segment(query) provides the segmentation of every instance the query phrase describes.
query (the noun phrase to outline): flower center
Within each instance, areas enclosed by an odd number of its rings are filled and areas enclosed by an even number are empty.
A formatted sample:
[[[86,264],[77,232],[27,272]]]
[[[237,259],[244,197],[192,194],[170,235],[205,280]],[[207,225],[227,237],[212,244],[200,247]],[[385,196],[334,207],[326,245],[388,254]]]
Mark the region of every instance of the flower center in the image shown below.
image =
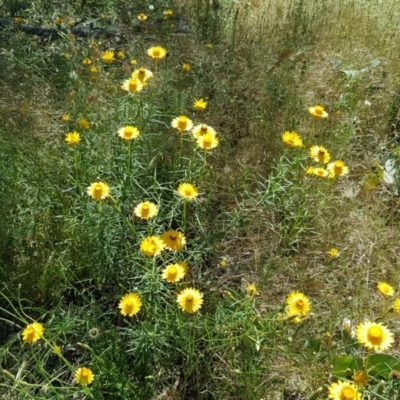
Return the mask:
[[[201,133],[203,134],[207,133],[207,126],[206,125],[202,125],[201,128]]]
[[[143,205],[142,206],[142,210],[144,211],[148,211],[149,209],[149,205],[145,204]]]
[[[157,58],[160,57],[160,51],[159,49],[155,49],[153,52],[153,56]]]
[[[103,188],[101,184],[96,184],[94,188],[94,191],[97,193],[102,193],[102,190]]]
[[[174,241],[175,240],[177,239],[177,235],[175,234],[170,234],[169,238]]]
[[[87,370],[84,368],[81,373],[82,377],[88,377],[88,374],[89,376],[88,370]]]
[[[304,300],[302,299],[300,299],[296,301],[296,306],[300,308],[303,308],[304,304]]]
[[[192,297],[194,296],[190,294],[186,296],[186,301],[191,302],[192,302],[194,298]]]
[[[378,326],[373,326],[368,329],[368,333],[367,335],[368,339],[371,343],[375,345],[379,345],[382,341],[383,340],[382,329]]]
[[[138,74],[140,80],[143,80],[145,78],[146,72],[144,68],[140,68]]]
[[[185,190],[185,195],[189,197],[193,194],[192,193],[191,188],[190,190],[189,188]]]
[[[172,275],[176,275],[177,271],[177,268],[175,267],[170,267],[169,270],[169,274]]]
[[[322,115],[323,114],[323,110],[324,110],[322,106],[316,106],[315,109],[315,113],[319,115]]]
[[[341,392],[341,400],[350,400],[354,399],[356,395],[355,391],[352,387],[348,386],[347,386],[343,388]]]

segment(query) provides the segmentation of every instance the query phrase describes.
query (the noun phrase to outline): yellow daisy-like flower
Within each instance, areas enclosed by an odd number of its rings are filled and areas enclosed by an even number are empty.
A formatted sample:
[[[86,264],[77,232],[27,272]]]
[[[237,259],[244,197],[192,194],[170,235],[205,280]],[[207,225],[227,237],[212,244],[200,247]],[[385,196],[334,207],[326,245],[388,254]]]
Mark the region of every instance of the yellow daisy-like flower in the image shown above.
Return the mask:
[[[132,317],[133,316],[137,314],[140,310],[142,306],[142,302],[139,296],[135,293],[128,293],[121,298],[118,307],[120,309],[120,313],[124,316]]]
[[[193,185],[189,183],[181,183],[178,188],[177,190],[180,196],[184,198],[186,200],[191,200],[197,197],[198,195],[198,189]]]
[[[61,118],[63,122],[66,122],[70,121],[70,115],[68,114],[63,114]]]
[[[397,298],[394,302],[393,307],[395,312],[400,315],[400,298]]]
[[[193,108],[198,111],[200,111],[204,110],[207,106],[208,103],[202,98],[198,99],[196,99],[193,104]]]
[[[188,63],[183,63],[182,66],[182,71],[187,72],[189,72],[191,69],[191,65]]]
[[[173,15],[174,14],[173,10],[169,9],[168,9],[163,12],[163,13],[165,17],[169,17]]]
[[[329,173],[332,177],[345,175],[349,173],[349,170],[347,166],[345,166],[344,162],[340,160],[337,160],[333,162],[328,164],[327,169]]]
[[[84,118],[80,118],[78,121],[78,125],[81,129],[88,130],[90,127],[90,125],[89,121]]]
[[[285,131],[282,135],[282,140],[287,146],[295,148],[299,148],[303,147],[303,141],[300,135],[296,132]]]
[[[71,54],[69,53],[65,53],[64,56],[66,59],[70,59],[71,58]]]
[[[60,25],[61,24],[64,22],[64,19],[60,17],[58,17],[55,19],[55,23]]]
[[[319,177],[327,177],[328,175],[328,171],[325,169],[321,167],[317,168],[314,168],[313,170],[313,174]]]
[[[203,303],[203,294],[194,288],[186,288],[177,295],[177,302],[180,308],[184,311],[190,313],[194,313],[200,309]]]
[[[110,196],[110,188],[106,183],[100,182],[93,182],[87,189],[87,194],[96,200],[103,200],[108,197]]]
[[[21,24],[23,22],[23,18],[19,17],[15,17],[14,20],[16,23]]]
[[[90,68],[90,72],[95,73],[99,72],[98,71],[98,68],[95,66],[93,66]]]
[[[122,51],[118,51],[117,56],[117,57],[123,59],[121,58],[125,58],[125,54],[124,51],[120,50]]]
[[[91,384],[94,380],[95,375],[93,373],[89,368],[83,367],[79,367],[74,376],[75,381],[79,384],[85,386]]]
[[[183,132],[191,130],[193,127],[193,123],[188,117],[184,116],[178,116],[172,120],[171,125],[174,129],[175,128],[182,133]]]
[[[160,46],[155,46],[148,49],[147,52],[148,55],[155,60],[159,60],[166,57],[167,53],[167,50],[164,48]]]
[[[22,334],[22,338],[25,343],[34,343],[36,342],[43,337],[44,333],[44,329],[43,324],[37,322],[33,322],[33,323],[27,325],[25,329],[23,330]]]
[[[252,284],[248,284],[250,285],[247,285],[246,290],[247,294],[253,297],[257,296],[258,292],[256,285]]]
[[[210,134],[216,136],[217,134],[215,130],[212,127],[205,124],[199,124],[194,127],[191,133],[197,139],[198,137],[203,136],[207,134]]]
[[[314,168],[311,166],[307,167],[307,168],[305,172],[306,175],[313,175],[314,173]]]
[[[172,264],[167,266],[162,272],[162,276],[166,281],[170,283],[174,283],[178,282],[184,278],[186,272],[185,270],[180,263],[175,263],[177,264]]]
[[[146,21],[148,19],[147,15],[146,15],[143,13],[142,13],[138,15],[137,18],[138,20],[142,21]]]
[[[391,347],[394,341],[393,333],[385,326],[380,323],[374,323],[367,321],[366,322],[359,324],[356,329],[356,337],[359,343],[366,347],[368,350],[379,351],[384,351]]]
[[[92,62],[90,58],[86,58],[81,62],[85,65],[89,65],[93,63]]]
[[[103,51],[101,58],[106,64],[112,64],[115,59],[115,55],[114,51],[108,50],[104,52]]]
[[[143,84],[147,84],[153,78],[153,74],[151,71],[144,68],[140,68],[132,72],[131,78],[136,78],[140,80]]]
[[[289,315],[296,315],[303,316],[307,315],[310,311],[310,301],[308,297],[302,293],[300,292],[291,292],[287,298],[286,302],[287,308],[286,314]]]
[[[352,378],[356,386],[361,387],[367,386],[366,385],[368,381],[368,375],[366,371],[364,370],[355,370],[353,375]]]
[[[329,153],[324,147],[315,145],[310,148],[310,157],[316,162],[318,162],[322,164],[327,164],[331,158]]]
[[[339,256],[339,250],[336,248],[332,248],[327,252],[330,257],[333,258],[338,258]]]
[[[316,106],[308,108],[308,112],[312,115],[317,118],[324,118],[328,117],[328,113],[324,110],[324,107],[317,105]]]
[[[199,147],[206,151],[210,150],[218,146],[219,142],[219,141],[215,135],[210,133],[197,137],[197,143],[198,147]]]
[[[337,383],[332,383],[328,389],[329,393],[328,398],[335,400],[361,400],[361,394],[355,386],[351,383],[340,381],[339,379]]]
[[[65,142],[69,145],[78,145],[81,140],[80,135],[78,132],[74,131],[75,132],[70,132],[66,134],[65,138]]]
[[[130,78],[126,80],[125,80],[122,85],[121,88],[126,91],[131,93],[135,93],[140,91],[142,90],[144,86],[142,82],[137,78]]]
[[[170,230],[165,232],[161,235],[161,239],[165,244],[166,248],[173,251],[178,251],[182,249],[186,243],[186,239],[184,235],[180,232],[175,230]]]
[[[133,214],[134,212],[134,215],[142,219],[146,219],[147,220],[154,217],[158,214],[158,209],[157,205],[151,202],[147,201],[146,202],[142,202],[137,205],[134,209]]]
[[[140,133],[139,129],[133,126],[123,126],[125,127],[121,127],[118,131],[118,136],[123,139],[126,140],[132,140],[137,138],[138,136],[139,138]]]
[[[151,257],[159,255],[165,248],[166,246],[164,241],[158,236],[149,236],[142,240],[140,247],[141,252],[146,256]]]
[[[133,59],[130,61],[131,65],[136,65],[137,64],[137,60],[135,59]]]
[[[380,281],[377,285],[377,290],[385,297],[390,297],[394,295],[394,288],[390,285],[388,283]]]

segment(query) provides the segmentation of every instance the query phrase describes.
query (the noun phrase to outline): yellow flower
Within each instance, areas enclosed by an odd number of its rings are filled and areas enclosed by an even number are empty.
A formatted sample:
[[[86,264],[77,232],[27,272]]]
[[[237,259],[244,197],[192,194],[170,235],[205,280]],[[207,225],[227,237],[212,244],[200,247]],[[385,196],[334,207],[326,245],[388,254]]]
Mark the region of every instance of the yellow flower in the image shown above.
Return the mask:
[[[138,20],[143,21],[145,21],[149,18],[143,13],[142,13],[137,16]]]
[[[63,122],[67,122],[71,119],[70,118],[69,114],[63,114],[61,118]]]
[[[161,240],[165,243],[165,247],[170,250],[174,251],[178,251],[182,249],[186,243],[186,239],[184,235],[180,232],[175,230],[171,230],[164,232],[161,236]]]
[[[162,272],[162,276],[166,281],[170,283],[174,283],[178,282],[184,278],[186,272],[182,265],[178,263],[174,264],[172,264],[167,266]]]
[[[319,162],[323,164],[327,164],[331,158],[329,153],[324,147],[315,145],[310,148],[310,156],[315,162]]]
[[[165,17],[169,17],[173,15],[174,14],[173,10],[169,9],[168,9],[163,12],[163,13]]]
[[[193,126],[193,123],[188,117],[184,116],[178,116],[172,120],[171,125],[174,128],[178,129],[181,133],[187,131],[191,130]]]
[[[146,202],[142,202],[137,205],[134,209],[133,214],[134,212],[134,215],[142,219],[146,219],[147,220],[154,217],[158,214],[158,209],[157,205],[151,202],[147,201]]]
[[[133,59],[130,61],[131,65],[136,65],[137,64],[137,60],[135,59]]]
[[[207,106],[208,103],[202,98],[198,99],[196,99],[193,104],[193,108],[198,111],[200,111],[204,110]]]
[[[166,246],[164,242],[160,237],[156,236],[149,236],[142,240],[140,247],[141,252],[146,256],[150,257],[159,255],[164,249]]]
[[[337,258],[339,255],[339,250],[336,248],[332,248],[327,252],[330,257],[333,258]]]
[[[191,69],[191,65],[188,63],[183,63],[182,66],[182,70],[185,72],[189,72]]]
[[[93,73],[97,73],[98,72],[98,68],[96,66],[92,66],[90,69],[91,72]]]
[[[153,73],[151,71],[144,68],[140,68],[132,72],[131,78],[135,78],[140,80],[143,84],[147,84],[153,77]]]
[[[164,48],[160,46],[155,46],[148,49],[147,52],[148,55],[155,60],[159,60],[167,56],[167,50]]]
[[[218,146],[219,142],[219,141],[215,135],[211,133],[207,133],[207,134],[201,136],[197,138],[197,145],[205,151],[210,150]]]
[[[115,55],[114,51],[110,50],[106,50],[108,51],[103,52],[101,58],[106,64],[112,64],[115,59]]]
[[[380,293],[385,297],[390,297],[394,295],[394,289],[392,286],[385,282],[380,282],[377,284],[377,288]]]
[[[21,24],[23,22],[23,18],[19,17],[15,17],[14,20],[16,23]]]
[[[211,49],[215,46],[211,43],[208,43],[206,46]]]
[[[87,130],[91,127],[90,126],[89,120],[88,122],[85,118],[80,118],[78,121],[78,126],[82,129]]]
[[[58,24],[62,24],[64,21],[64,19],[60,17],[58,17],[55,19],[55,23]]]
[[[123,59],[121,58],[125,58],[125,54],[124,51],[120,51],[117,53],[117,57]]]
[[[25,343],[34,343],[36,342],[43,337],[44,333],[44,329],[43,324],[37,322],[33,322],[33,323],[27,325],[25,329],[23,330],[22,334],[22,338]]]
[[[85,65],[89,65],[93,63],[92,62],[90,58],[86,58],[81,62]]]
[[[305,172],[306,175],[313,175],[314,173],[314,168],[311,166],[307,167],[307,168]]]
[[[317,118],[324,118],[328,117],[328,113],[326,112],[322,106],[317,105],[314,107],[310,107],[308,108],[308,112],[312,115]]]
[[[328,171],[321,167],[317,168],[314,168],[313,170],[313,174],[319,177],[327,177],[328,175]]]
[[[258,293],[256,285],[252,284],[248,284],[250,285],[247,285],[246,290],[247,294],[253,297],[257,296]]]
[[[87,189],[87,194],[96,200],[103,200],[108,197],[110,196],[110,189],[108,185],[102,182],[93,182]]]
[[[197,197],[198,195],[198,189],[193,185],[189,183],[181,183],[178,188],[177,190],[180,195],[186,200],[191,200]]]
[[[118,307],[120,309],[120,313],[124,316],[128,316],[131,317],[137,314],[140,310],[142,306],[142,302],[140,298],[137,294],[133,293],[128,293],[121,298]]]
[[[287,146],[295,148],[299,148],[303,147],[303,141],[300,135],[294,131],[290,132],[291,131],[285,131],[282,135],[282,140]]]
[[[304,316],[308,314],[310,310],[310,301],[307,296],[300,292],[291,292],[287,298],[286,302],[287,308],[286,314],[289,315],[295,315]]]
[[[211,127],[205,124],[199,124],[194,127],[191,133],[196,139],[201,136],[203,136],[207,134],[210,134],[216,136],[217,134],[215,130]]]
[[[342,160],[337,160],[333,162],[328,164],[327,169],[330,175],[330,177],[340,176],[345,175],[349,173],[349,170],[347,166],[346,167]]]
[[[65,138],[65,142],[69,145],[78,145],[81,140],[80,135],[78,132],[74,131],[75,132],[70,132],[66,134]]]
[[[394,310],[395,312],[400,315],[400,298],[397,298],[394,302],[394,306],[393,304]]]
[[[71,54],[69,53],[65,53],[64,56],[66,59],[70,59],[71,58]]]
[[[357,388],[352,383],[344,382],[338,379],[338,382],[330,385],[328,389],[329,393],[328,398],[335,400],[361,400],[361,395]]]
[[[361,387],[362,387],[366,386],[368,379],[368,375],[366,371],[362,370],[356,370],[355,369],[354,374],[352,377],[354,382],[356,386]]]
[[[391,346],[394,341],[393,333],[385,326],[380,323],[372,323],[366,320],[366,322],[359,324],[356,329],[356,335],[358,342],[364,346],[369,350],[378,351],[383,351],[387,350]]]
[[[190,313],[194,313],[200,309],[203,303],[203,294],[194,288],[186,288],[180,292],[177,296],[177,302],[180,308],[184,311]]]
[[[133,126],[123,126],[125,127],[121,127],[118,131],[118,136],[123,139],[126,140],[132,140],[137,138],[138,136],[139,138],[140,133],[139,129]]]
[[[79,367],[74,376],[75,381],[79,384],[85,386],[90,385],[93,381],[95,376],[92,371],[88,368],[84,367]]]
[[[140,91],[143,89],[143,85],[141,81],[137,78],[130,78],[126,80],[123,83],[121,87],[122,89],[131,93],[135,93]]]

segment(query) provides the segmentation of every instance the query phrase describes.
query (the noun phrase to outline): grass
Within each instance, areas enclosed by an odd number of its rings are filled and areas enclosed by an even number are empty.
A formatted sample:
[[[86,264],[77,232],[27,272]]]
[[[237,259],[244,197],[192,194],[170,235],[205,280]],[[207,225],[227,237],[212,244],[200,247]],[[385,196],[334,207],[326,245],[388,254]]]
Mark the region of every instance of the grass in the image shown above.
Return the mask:
[[[364,399],[397,400],[399,386],[398,315],[392,307],[399,290],[398,235],[398,130],[399,110],[398,1],[268,1],[243,3],[197,1],[156,4],[110,0],[72,4],[29,2],[2,3],[3,18],[23,18],[22,24],[56,27],[55,18],[62,17],[61,27],[86,25],[116,31],[116,35],[83,38],[66,35],[49,39],[2,27],[0,118],[1,234],[0,249],[0,395],[6,399],[62,399],[73,397],[92,399],[327,399],[330,385],[339,379],[351,382],[356,371],[366,370],[369,378],[367,385],[358,389]],[[352,334],[352,330],[366,320],[382,323],[394,334],[394,343],[383,354],[367,351]],[[326,146],[333,160],[343,160],[350,174],[332,179],[304,174],[308,166],[320,166],[308,156],[312,145]],[[183,232],[187,242],[181,250],[148,257],[139,250],[143,238],[162,235],[167,229]],[[218,147],[204,152],[189,133],[179,133],[170,122],[184,114],[196,124],[206,124],[217,130]],[[151,70],[155,76],[142,91],[129,95],[119,87],[139,66]],[[297,322],[284,303],[291,292],[303,292],[311,302],[311,312]],[[176,295],[190,286],[203,294],[201,309],[191,315],[179,307]],[[189,271],[182,281],[168,284],[160,275],[165,266],[184,260]],[[123,295],[133,292],[139,295],[144,306],[132,317],[121,315],[118,305]],[[133,208],[142,201],[151,201],[159,207],[158,216],[145,221],[133,215]],[[34,320],[43,324],[45,333],[36,343],[25,343],[21,334]],[[88,186],[99,181],[109,184],[111,196],[97,201],[87,194]],[[297,131],[304,140],[304,148],[289,148],[282,143],[282,132]],[[181,182],[193,183],[199,190],[198,198],[186,201],[176,191]],[[126,125],[136,126],[142,134],[131,142],[119,138],[117,130]],[[75,375],[80,367],[90,368],[95,378],[88,386],[76,383]],[[146,54],[149,47],[158,45],[166,48],[169,55],[156,63]],[[394,287],[395,297],[382,297],[375,286],[382,280]],[[314,119],[306,108],[323,104],[329,118]],[[65,134],[78,131],[82,140],[75,146],[65,143]],[[204,111],[194,111],[193,101],[202,98],[209,103]],[[105,50],[115,51],[115,61],[106,64],[101,58]],[[328,255],[331,247],[340,250],[337,259]],[[172,9],[175,15],[165,19],[164,10]],[[139,13],[148,14],[148,21],[138,21]],[[183,71],[182,63],[190,63],[191,71]]]

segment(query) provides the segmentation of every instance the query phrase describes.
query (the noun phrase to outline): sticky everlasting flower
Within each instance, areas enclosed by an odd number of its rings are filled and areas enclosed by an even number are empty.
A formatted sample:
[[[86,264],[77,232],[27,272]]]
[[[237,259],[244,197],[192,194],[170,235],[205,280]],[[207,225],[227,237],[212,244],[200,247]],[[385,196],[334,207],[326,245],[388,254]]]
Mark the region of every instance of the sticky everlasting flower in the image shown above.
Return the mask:
[[[198,111],[200,111],[204,110],[207,106],[208,103],[202,98],[198,99],[196,99],[193,104],[193,108]]]
[[[353,375],[352,378],[356,386],[361,387],[366,386],[366,385],[368,381],[368,375],[366,371],[364,370],[355,370]]]
[[[128,293],[121,298],[118,307],[120,309],[120,313],[124,316],[132,317],[133,316],[137,314],[140,310],[142,306],[142,302],[140,298],[137,294],[133,293]]]
[[[159,255],[164,249],[166,247],[165,243],[160,237],[156,236],[149,236],[142,240],[140,247],[141,252],[146,256],[151,257]]]
[[[346,167],[342,160],[337,160],[333,162],[328,164],[327,169],[329,173],[330,177],[340,176],[345,175],[349,173],[349,170],[347,166]]]
[[[198,192],[197,188],[193,185],[189,183],[181,183],[178,188],[177,190],[180,195],[181,196],[186,200],[191,200],[197,197],[198,196]]]
[[[394,289],[392,286],[385,282],[379,282],[377,285],[377,290],[385,297],[390,297],[394,295]]]
[[[219,142],[219,141],[215,135],[210,133],[197,137],[197,146],[206,151],[210,150],[218,146]]]
[[[171,125],[172,127],[177,129],[178,131],[183,132],[191,130],[193,126],[193,123],[188,117],[184,116],[178,116],[172,120]]]
[[[81,129],[88,130],[90,127],[90,125],[89,121],[84,118],[80,118],[78,121],[78,125]]]
[[[93,63],[92,62],[90,58],[86,58],[81,62],[85,65],[89,65]]]
[[[191,68],[191,65],[188,63],[183,63],[182,66],[182,70],[185,72],[189,72]]]
[[[95,376],[92,371],[88,368],[84,367],[79,367],[74,376],[75,381],[79,384],[85,386],[90,385],[93,381]]]
[[[167,55],[167,50],[164,48],[160,46],[155,46],[148,49],[147,52],[148,55],[155,60],[159,60],[163,58]]]
[[[191,133],[196,139],[201,136],[203,136],[207,134],[210,134],[215,136],[217,134],[215,130],[210,126],[205,124],[199,124],[194,127]]]
[[[170,283],[174,283],[178,282],[184,278],[186,272],[182,265],[178,263],[174,264],[172,264],[167,266],[162,272],[162,276],[166,281]]]
[[[290,132],[291,131],[285,131],[282,135],[282,140],[287,146],[295,148],[299,148],[303,147],[303,141],[300,135],[294,131]]]
[[[254,297],[258,294],[257,287],[253,284],[249,284],[248,286],[247,284],[246,290],[247,294],[253,297]]]
[[[117,56],[117,57],[122,59],[125,58],[125,54],[124,51],[120,50],[122,51],[118,51]]]
[[[177,298],[177,302],[180,308],[184,311],[190,313],[194,313],[200,309],[203,303],[203,294],[194,288],[186,288],[178,294]]]
[[[43,337],[44,333],[44,329],[43,324],[36,322],[34,322],[26,326],[22,333],[22,338],[25,343],[34,343],[36,342]]]
[[[327,177],[328,175],[328,171],[325,169],[321,167],[317,168],[314,168],[313,170],[313,174],[319,177]]]
[[[157,205],[151,202],[147,201],[146,202],[142,202],[137,205],[134,209],[134,215],[142,219],[146,219],[147,220],[154,217],[158,214],[158,209]]]
[[[324,147],[320,146],[312,146],[310,149],[310,157],[316,162],[318,162],[322,164],[327,164],[331,158],[329,153]]]
[[[110,190],[109,186],[105,183],[101,182],[93,182],[87,189],[87,194],[96,200],[103,200],[108,197],[110,196]]]
[[[169,9],[168,9],[163,12],[163,13],[165,17],[169,17],[173,15],[173,10]]]
[[[185,237],[181,232],[174,230],[170,230],[165,232],[161,235],[161,239],[165,244],[166,248],[173,251],[177,251],[181,250],[184,246],[186,242],[186,238]]]
[[[142,21],[146,21],[148,17],[143,13],[142,13],[137,16],[138,20]]]
[[[136,77],[134,78],[130,78],[124,81],[121,87],[124,90],[131,93],[135,93],[140,91],[142,90],[144,86],[142,82],[137,78]]]
[[[393,307],[395,312],[400,315],[400,298],[397,298],[394,302]]]
[[[352,383],[344,382],[338,379],[338,382],[330,385],[328,389],[329,393],[328,398],[335,400],[361,400],[361,395],[357,388]]]
[[[153,73],[151,71],[144,68],[139,68],[132,73],[131,78],[135,78],[139,79],[145,86],[153,77]]]
[[[68,122],[70,119],[70,115],[68,114],[63,114],[61,118],[63,122]]]
[[[79,144],[80,140],[81,140],[80,135],[78,132],[74,131],[74,132],[67,133],[65,137],[65,142],[69,145],[75,145]]]
[[[291,292],[288,297],[286,301],[287,309],[286,314],[289,315],[297,315],[304,316],[308,314],[310,310],[310,301],[307,296],[300,292]]]
[[[308,108],[308,112],[312,115],[317,118],[324,118],[328,117],[328,113],[324,110],[324,107],[317,105],[314,107],[310,107]]]
[[[394,341],[393,333],[385,326],[380,323],[374,323],[367,321],[366,322],[359,324],[356,329],[356,337],[359,343],[366,347],[368,350],[379,351],[384,351],[391,347]]]
[[[328,255],[332,258],[337,258],[339,255],[339,250],[336,248],[332,248],[328,251]]]
[[[124,126],[118,130],[118,136],[123,139],[126,140],[132,140],[137,138],[138,136],[139,138],[140,133],[139,129],[133,126]]]
[[[115,60],[115,55],[114,51],[108,50],[104,52],[103,53],[101,57],[101,58],[105,63],[110,64]]]

